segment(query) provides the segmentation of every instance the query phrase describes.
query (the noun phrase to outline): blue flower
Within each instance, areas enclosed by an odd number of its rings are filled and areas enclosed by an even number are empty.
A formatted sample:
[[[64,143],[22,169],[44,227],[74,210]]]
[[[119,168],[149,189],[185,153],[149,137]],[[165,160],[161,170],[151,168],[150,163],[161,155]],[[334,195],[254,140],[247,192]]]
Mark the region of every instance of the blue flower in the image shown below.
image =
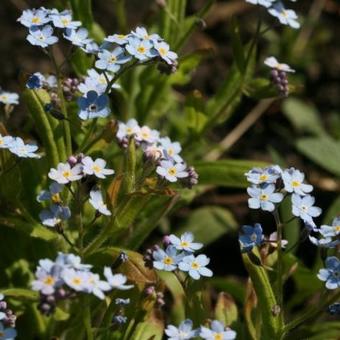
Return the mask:
[[[281,24],[290,26],[291,27],[295,29],[296,29],[300,28],[300,24],[297,20],[297,16],[294,10],[286,9],[281,1],[276,1],[273,5],[268,11],[271,15],[275,17],[279,20]]]
[[[78,114],[80,118],[84,120],[89,119],[100,117],[107,117],[111,111],[108,106],[109,100],[108,95],[104,94],[99,95],[96,91],[88,91],[85,98],[85,96],[78,99],[78,103],[80,110]]]
[[[114,43],[120,45],[124,45],[128,43],[128,39],[130,36],[128,35],[116,34],[108,36],[104,40],[105,42]]]
[[[192,233],[188,232],[186,232],[179,238],[173,234],[169,236],[169,237],[171,244],[175,246],[177,250],[183,250],[191,253],[196,251],[197,250],[202,248],[204,246],[200,243],[195,243],[193,242],[194,238]]]
[[[296,194],[292,194],[292,212],[294,216],[299,217],[305,222],[308,223],[314,224],[313,219],[313,217],[316,217],[320,215],[322,211],[321,208],[313,206],[315,202],[315,198],[313,196],[309,195],[304,196],[300,196]]]
[[[268,183],[266,184],[275,184],[276,182],[280,177],[282,172],[281,168],[277,165],[274,165],[269,167],[263,168],[254,168],[249,171],[249,172],[245,173],[246,178],[247,176],[247,181],[251,183],[256,185]]]
[[[58,224],[62,222],[62,221],[70,218],[71,214],[70,209],[67,207],[62,206],[58,204],[53,204],[48,208],[50,209],[44,209],[39,215],[39,217],[43,225],[50,227],[54,227]]]
[[[340,235],[340,217],[336,217],[332,222],[332,225],[330,226],[326,225],[322,225],[320,228],[320,233],[325,237],[334,237]]]
[[[44,80],[45,80],[44,76],[41,73],[37,72],[33,74],[29,77],[29,78],[26,84],[26,87],[30,89],[38,89],[42,88]]]
[[[80,47],[86,46],[86,44],[88,44],[92,42],[92,39],[88,38],[88,30],[84,28],[79,28],[78,30],[69,28],[67,30],[66,28],[66,33],[63,35],[65,39],[69,40],[73,45]]]
[[[28,10],[23,10],[22,15],[16,20],[26,27],[30,28],[36,26],[40,26],[45,24],[49,22],[50,18],[48,16],[48,12],[44,9],[31,9],[33,10],[28,9]]]
[[[260,246],[264,240],[263,231],[261,224],[257,223],[254,227],[248,225],[244,225],[242,228],[243,234],[240,234],[239,239],[240,244],[242,253],[243,252],[249,252],[256,246]]]
[[[333,304],[329,306],[328,305],[328,310],[331,315],[340,315],[340,303],[338,302],[337,302]]]
[[[284,188],[287,192],[291,193],[293,192],[301,196],[303,196],[309,193],[313,190],[313,186],[308,184],[303,183],[305,177],[304,173],[294,168],[289,168],[291,169],[287,169],[283,172],[282,177],[284,184]]]
[[[137,38],[130,38],[128,43],[125,47],[129,54],[133,56],[137,59],[141,61],[145,61],[158,55],[157,51],[153,49],[153,44],[148,40],[141,40]]]
[[[11,146],[15,139],[11,136],[2,136],[0,133],[0,149],[7,149]]]
[[[275,0],[246,0],[246,2],[256,5],[257,5],[257,4],[265,7],[268,8],[271,6],[272,6],[273,2],[277,1]]]
[[[9,151],[21,158],[40,158],[40,156],[34,152],[38,150],[38,146],[31,144],[25,144],[23,140],[19,137],[15,137],[9,146]]]
[[[28,37],[27,35],[27,39],[32,45],[39,46],[45,48],[58,42],[58,37],[54,36],[53,34],[53,30],[52,26],[48,25],[42,28],[34,27],[30,28],[29,33]]]
[[[317,276],[321,281],[325,281],[326,283],[326,288],[329,289],[335,289],[340,288],[340,262],[338,258],[333,256],[331,257],[327,257],[326,262],[325,260],[326,268],[324,269],[320,269],[320,270]]]
[[[45,190],[40,192],[40,193],[37,197],[37,201],[40,202],[50,200],[54,203],[60,203],[61,201],[61,199],[59,193],[62,192],[63,188],[63,185],[56,182],[54,182],[49,186],[49,190]]]
[[[188,272],[190,276],[191,277],[196,280],[200,279],[201,276],[209,277],[213,277],[213,272],[209,269],[205,267],[209,264],[210,260],[206,255],[202,254],[201,254],[196,257],[192,255],[185,256],[182,260],[178,265],[179,269],[183,271]]]
[[[165,328],[165,333],[168,337],[168,340],[186,340],[191,339],[197,336],[198,336],[198,330],[193,329],[193,322],[189,319],[185,319],[187,320],[182,321],[178,327],[176,327],[173,325],[168,325],[166,329]]]
[[[272,211],[276,208],[274,203],[278,203],[282,201],[284,196],[280,193],[276,193],[275,190],[276,188],[274,184],[266,184],[259,187],[258,186],[254,186],[247,188],[247,192],[252,197],[248,199],[248,204],[249,208],[254,209],[261,209],[265,211]]]
[[[10,327],[6,328],[4,326],[1,321],[0,324],[0,340],[14,340],[17,335],[17,331],[13,328]]]
[[[167,247],[165,251],[162,249],[155,250],[153,253],[153,260],[154,258],[153,264],[154,268],[155,268],[159,270],[169,271],[173,271],[178,268],[177,267],[178,263],[180,262],[184,255],[180,253],[181,254],[178,254],[176,248],[171,245]]]
[[[131,35],[141,40],[149,41],[153,43],[162,40],[160,36],[157,34],[149,34],[145,28],[143,27],[137,27],[136,30],[131,32]]]
[[[118,47],[111,52],[105,49],[98,53],[98,58],[100,58],[96,61],[95,65],[98,69],[105,70],[112,72],[117,72],[121,67],[121,65],[126,63],[130,61],[131,57],[126,55],[124,49],[120,47]]]
[[[204,339],[209,340],[232,340],[236,338],[236,332],[229,328],[225,328],[225,327],[222,322],[215,320],[214,319],[211,323],[211,329],[201,326],[199,336]]]
[[[310,242],[319,247],[324,248],[330,248],[330,249],[334,248],[340,244],[340,239],[333,240],[332,238],[328,237],[319,239],[313,236],[309,235],[309,238]]]
[[[52,17],[53,25],[57,28],[75,29],[80,26],[81,26],[81,22],[79,21],[73,21],[73,19],[71,14],[69,11],[65,11],[65,12],[53,14],[51,17]]]

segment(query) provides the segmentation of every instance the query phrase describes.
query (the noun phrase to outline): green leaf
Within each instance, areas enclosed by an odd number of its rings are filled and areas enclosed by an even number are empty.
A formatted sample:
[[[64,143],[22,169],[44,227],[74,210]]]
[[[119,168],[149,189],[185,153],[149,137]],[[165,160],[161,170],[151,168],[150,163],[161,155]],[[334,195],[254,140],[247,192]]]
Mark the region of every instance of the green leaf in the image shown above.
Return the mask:
[[[234,300],[229,294],[225,293],[220,293],[218,297],[215,309],[215,318],[223,323],[228,326],[229,326],[238,320],[238,310]]]
[[[224,234],[228,232],[236,232],[238,225],[234,218],[232,214],[229,210],[219,207],[211,206],[207,206],[202,208],[197,209],[192,212],[189,218],[182,227],[175,233],[179,235],[187,231],[192,232],[195,236],[195,240],[201,242],[205,245],[213,242],[217,239]]]
[[[234,59],[241,73],[245,72],[246,64],[246,58],[244,48],[242,44],[240,33],[240,28],[238,23],[235,17],[232,17],[230,26],[231,40],[233,52]]]
[[[269,79],[261,78],[258,78],[254,79],[250,79],[246,84],[244,87],[243,92],[246,96],[256,99],[262,99],[274,97],[278,96],[278,92],[272,84]]]
[[[139,340],[162,340],[164,331],[164,325],[162,321],[155,316],[157,315],[150,315],[146,320],[146,321],[139,323],[138,324],[135,330],[131,336],[130,339]]]
[[[57,321],[65,321],[69,319],[70,315],[70,314],[61,309],[62,308],[57,307],[54,314],[53,315],[53,319]]]
[[[245,188],[249,185],[244,174],[252,168],[256,166],[263,167],[268,164],[261,162],[250,161],[244,160],[220,160],[212,162],[208,161],[199,161],[194,164],[195,168],[199,175],[199,185],[214,185],[238,188]]]
[[[337,176],[340,176],[340,142],[326,136],[321,137],[311,138],[302,138],[297,141],[296,144],[297,149],[304,155],[317,164],[321,167]]]
[[[38,292],[32,290],[21,288],[11,288],[9,289],[0,290],[2,294],[8,297],[18,298],[22,298],[30,300],[37,300],[39,296]]]

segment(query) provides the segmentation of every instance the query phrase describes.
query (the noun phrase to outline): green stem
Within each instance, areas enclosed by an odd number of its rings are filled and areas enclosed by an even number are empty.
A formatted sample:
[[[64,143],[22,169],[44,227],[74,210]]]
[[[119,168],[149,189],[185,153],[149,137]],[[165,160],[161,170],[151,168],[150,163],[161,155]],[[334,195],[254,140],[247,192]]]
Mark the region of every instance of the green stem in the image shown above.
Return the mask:
[[[85,295],[83,302],[84,300],[83,315],[83,320],[86,332],[87,338],[87,340],[94,340],[92,329],[91,318],[91,314],[90,305],[88,301],[87,302],[87,298]]]

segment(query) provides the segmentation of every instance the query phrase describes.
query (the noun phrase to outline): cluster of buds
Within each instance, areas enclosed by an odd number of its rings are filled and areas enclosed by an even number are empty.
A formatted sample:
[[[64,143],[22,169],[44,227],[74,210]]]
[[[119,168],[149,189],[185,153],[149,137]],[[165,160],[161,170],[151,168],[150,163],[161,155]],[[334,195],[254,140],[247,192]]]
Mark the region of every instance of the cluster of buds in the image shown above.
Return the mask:
[[[161,248],[157,245],[155,245],[150,248],[147,249],[144,254],[143,258],[145,266],[146,267],[150,269],[153,269],[153,260],[154,262],[153,255],[154,251],[156,251],[160,249]]]
[[[191,189],[193,186],[198,184],[198,180],[199,176],[194,167],[192,166],[191,166],[187,168],[188,176],[188,177],[183,180],[182,185],[187,188]]]
[[[80,83],[79,79],[75,78],[67,78],[63,80],[62,86],[64,95],[66,100],[68,101],[72,101],[75,95],[78,91],[78,87]]]
[[[162,74],[169,75],[170,75],[176,72],[177,71],[178,63],[176,62],[172,63],[174,64],[160,63],[157,66],[158,71]]]
[[[9,308],[8,307],[7,302],[2,300],[3,296],[0,296],[0,316],[1,316],[0,320],[3,324],[5,327],[9,327],[14,328],[15,326],[16,320],[17,318],[13,311]]]
[[[157,307],[161,307],[165,305],[164,294],[161,292],[156,290],[156,288],[154,285],[150,285],[145,288],[144,292],[146,296],[151,298],[154,299]]]
[[[48,316],[54,313],[55,310],[57,305],[57,302],[63,300],[71,298],[75,296],[76,295],[72,292],[68,291],[61,287],[61,288],[57,289],[53,294],[46,295],[44,294],[40,294],[40,300],[38,306],[38,310],[44,315]]]
[[[72,167],[73,167],[78,164],[82,164],[81,163],[85,156],[83,156],[85,155],[81,153],[76,155],[72,155],[67,159],[67,163]]]

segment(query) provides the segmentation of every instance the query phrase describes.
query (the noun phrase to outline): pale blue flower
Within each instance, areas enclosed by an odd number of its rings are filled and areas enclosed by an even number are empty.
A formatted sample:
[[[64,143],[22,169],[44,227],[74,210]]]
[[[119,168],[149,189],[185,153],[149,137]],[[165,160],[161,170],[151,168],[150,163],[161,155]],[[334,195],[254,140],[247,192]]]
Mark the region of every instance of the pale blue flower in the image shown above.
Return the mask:
[[[45,209],[40,212],[39,217],[43,225],[50,227],[54,227],[59,224],[64,220],[66,220],[70,218],[71,214],[71,212],[69,208],[61,205],[59,204],[53,204],[48,208],[50,209]]]
[[[160,41],[163,39],[157,34],[149,34],[145,28],[143,27],[137,27],[136,30],[131,32],[131,35],[139,39],[140,40],[149,41],[153,43],[158,42],[156,41]]]
[[[246,0],[246,2],[256,5],[257,5],[257,4],[265,7],[268,8],[277,0]]]
[[[82,165],[78,164],[72,167],[69,163],[58,163],[56,170],[55,168],[51,168],[48,174],[48,177],[54,181],[55,181],[60,184],[66,184],[70,182],[80,180],[83,176],[82,169]]]
[[[82,163],[83,167],[82,169],[84,174],[91,175],[93,175],[99,178],[104,179],[106,178],[106,176],[114,174],[114,170],[106,168],[106,161],[103,159],[99,158],[95,160],[88,156],[87,156],[82,159]]]
[[[89,293],[94,295],[100,299],[104,301],[105,297],[104,292],[111,290],[111,287],[109,283],[103,280],[101,280],[99,275],[90,272],[89,271],[88,276],[86,283],[86,293]]]
[[[129,40],[130,35],[114,34],[109,36],[104,39],[105,42],[114,43],[118,45],[124,45],[128,43],[128,38]]]
[[[53,294],[57,288],[61,286],[63,282],[62,281],[60,277],[60,271],[58,270],[54,270],[54,268],[52,264],[51,269],[52,270],[45,270],[44,268],[38,267],[36,273],[35,272],[36,279],[32,281],[31,286],[34,291],[38,291],[42,294],[47,295]]]
[[[287,192],[291,193],[293,192],[301,196],[303,196],[309,193],[313,190],[313,186],[308,184],[303,183],[305,177],[304,173],[294,168],[284,170],[282,177],[284,184],[284,188]]]
[[[115,48],[112,52],[105,49],[98,53],[98,59],[95,64],[96,68],[103,70],[106,70],[112,72],[116,72],[120,69],[122,64],[124,64],[130,61],[131,57],[126,55],[124,49],[120,47]]]
[[[154,44],[154,48],[158,53],[160,58],[164,60],[167,64],[172,65],[176,63],[178,58],[178,55],[174,52],[170,50],[170,46],[167,43],[163,42],[155,42]]]
[[[153,44],[148,40],[141,40],[137,38],[130,38],[128,43],[125,47],[129,54],[137,59],[141,61],[145,61],[158,55],[158,52],[153,49]]]
[[[266,184],[260,187],[254,186],[247,188],[247,192],[252,197],[248,199],[248,204],[249,208],[254,209],[261,209],[265,211],[269,211],[270,212],[275,210],[275,204],[280,203],[283,199],[283,194],[275,192],[276,188],[274,184]]]
[[[247,176],[247,181],[253,184],[259,185],[260,184],[275,184],[277,180],[281,177],[282,172],[281,168],[277,165],[273,165],[265,168],[254,168],[249,171],[249,172],[245,173],[246,178]]]
[[[39,46],[45,48],[58,42],[58,37],[54,36],[53,34],[53,30],[52,26],[48,25],[41,28],[34,27],[30,28],[29,33],[28,37],[27,35],[27,39],[32,45]]]
[[[88,39],[89,41],[84,45],[86,46],[81,46],[81,48],[85,53],[90,54],[97,54],[99,51],[100,50],[98,44],[94,41],[92,39]]]
[[[292,212],[294,216],[299,217],[304,221],[307,223],[313,223],[313,218],[318,216],[320,215],[322,211],[319,207],[315,207],[314,205],[315,201],[315,197],[308,195],[304,196],[300,196],[296,194],[292,194]]]
[[[15,137],[13,141],[11,143],[9,147],[9,151],[21,158],[40,158],[41,156],[35,153],[38,149],[38,146],[31,144],[25,144],[23,140],[19,137]]]
[[[340,217],[336,217],[332,222],[332,225],[330,226],[326,225],[322,225],[320,228],[320,233],[325,237],[334,237],[340,235]]]
[[[324,248],[329,248],[331,249],[337,247],[340,243],[340,239],[336,239],[334,240],[330,237],[323,238],[319,238],[319,239],[313,236],[309,235],[309,238],[310,242],[319,247]]]
[[[169,237],[171,244],[175,246],[177,250],[181,250],[192,253],[199,249],[203,248],[203,244],[193,242],[194,238],[193,234],[190,232],[186,232],[180,236],[180,238],[172,234]]]
[[[236,332],[229,328],[226,328],[222,322],[215,320],[214,319],[211,323],[211,327],[209,328],[202,326],[201,325],[199,336],[204,339],[209,340],[232,340],[236,338]]]
[[[335,289],[340,288],[340,262],[338,258],[333,256],[329,257],[327,257],[326,262],[325,260],[326,268],[320,270],[317,276],[321,281],[325,281],[326,283],[326,288],[329,289]]]
[[[110,114],[109,103],[109,97],[105,94],[99,94],[94,91],[89,91],[85,96],[78,99],[78,105],[80,109],[78,116],[83,120],[101,117],[105,118]]]
[[[165,157],[173,160],[178,163],[184,162],[183,161],[179,154],[180,153],[182,149],[180,143],[178,142],[172,142],[169,137],[163,137],[165,138],[160,138],[159,141],[160,144],[163,149],[163,153]]]
[[[45,24],[49,22],[50,20],[49,16],[47,11],[43,9],[27,9],[22,12],[22,15],[16,20],[26,27],[30,28],[36,26],[40,26]]]
[[[72,29],[68,28],[63,36],[64,36],[64,38],[68,40],[74,45],[79,47],[83,47],[83,46],[92,42],[92,39],[88,38],[88,30],[84,28],[80,28],[76,30],[77,29]]]
[[[129,298],[125,299],[120,298],[116,298],[115,300],[115,304],[118,305],[124,306],[130,304],[130,300]]]
[[[17,334],[17,332],[15,328],[9,327],[5,328],[1,321],[0,323],[0,340],[12,340],[16,338]]]
[[[104,215],[109,216],[111,215],[111,212],[107,209],[107,205],[104,203],[101,191],[97,190],[91,190],[90,195],[89,203],[99,212]]]
[[[80,21],[73,21],[72,14],[71,16],[70,12],[63,12],[50,16],[52,17],[53,25],[57,28],[71,29],[75,29],[82,25]]]
[[[138,123],[135,119],[131,119],[126,122],[128,123],[119,122],[118,125],[118,130],[116,136],[119,141],[121,141],[125,139],[131,137],[129,136],[137,135],[140,129],[140,127]]]
[[[56,182],[54,182],[49,186],[49,190],[45,190],[40,192],[40,193],[37,197],[37,201],[40,202],[47,201],[45,200],[50,200],[54,203],[60,203],[61,201],[61,199],[59,193],[62,192],[64,186]]]
[[[260,246],[263,242],[264,239],[263,232],[261,224],[257,223],[256,223],[254,227],[247,225],[243,225],[242,230],[243,234],[239,234],[239,242],[241,247],[241,251],[244,252],[249,252],[256,246]]]
[[[17,93],[4,91],[0,90],[0,103],[2,103],[6,105],[15,105],[19,104],[19,96]]]
[[[158,249],[153,252],[153,267],[159,270],[169,271],[173,271],[178,268],[176,267],[183,257],[183,255],[181,252],[179,255],[175,247],[171,245],[167,247],[165,251],[162,249]]]
[[[264,64],[275,70],[281,71],[284,72],[295,73],[295,70],[291,68],[288,64],[283,63],[279,63],[276,58],[272,56],[265,59]]]
[[[291,27],[295,29],[296,29],[300,28],[300,24],[297,20],[297,16],[294,10],[286,9],[285,8],[281,1],[276,1],[273,5],[268,11],[271,15],[275,17],[279,20],[281,24],[290,26]]]
[[[198,336],[198,331],[197,329],[193,329],[193,322],[189,319],[185,319],[187,320],[182,321],[178,327],[176,327],[173,325],[168,325],[166,329],[165,328],[165,333],[168,337],[168,340],[186,340],[191,339],[197,336]]]
[[[8,149],[12,144],[15,140],[15,138],[11,136],[2,136],[0,133],[0,149]]]
[[[193,255],[189,255],[184,257],[178,265],[178,268],[183,271],[188,272],[190,276],[191,277],[196,280],[200,279],[201,276],[208,277],[213,277],[213,272],[209,269],[205,267],[209,264],[210,260],[206,255],[202,254],[201,254],[196,257]]]
[[[139,128],[136,134],[135,138],[137,141],[142,143],[142,142],[151,144],[155,143],[159,141],[159,131],[155,130],[156,129],[151,129],[147,126],[141,126],[143,127]]]
[[[110,284],[111,288],[121,290],[128,290],[134,287],[133,285],[126,285],[127,279],[128,278],[124,275],[119,273],[118,274],[114,274],[112,273],[112,269],[109,267],[104,267],[104,275],[109,284]]]
[[[163,178],[172,183],[175,182],[179,179],[188,177],[189,174],[186,170],[186,165],[182,163],[175,163],[171,161],[165,160],[164,159],[156,169],[157,174],[161,176]]]

